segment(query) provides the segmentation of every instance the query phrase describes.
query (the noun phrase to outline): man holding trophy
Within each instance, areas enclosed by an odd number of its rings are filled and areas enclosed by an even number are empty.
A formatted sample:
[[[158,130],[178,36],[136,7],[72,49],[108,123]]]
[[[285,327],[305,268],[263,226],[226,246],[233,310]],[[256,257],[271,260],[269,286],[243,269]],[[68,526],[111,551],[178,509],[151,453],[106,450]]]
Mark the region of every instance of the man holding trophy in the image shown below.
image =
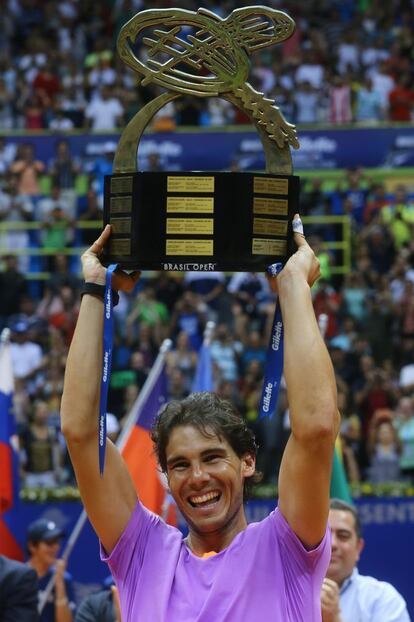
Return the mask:
[[[133,195],[135,180],[124,187],[117,182],[108,196],[107,225],[98,240],[82,256],[85,285],[78,321],[68,356],[62,402],[62,425],[85,508],[101,543],[101,557],[107,561],[118,586],[123,622],[248,622],[253,621],[304,622],[321,620],[320,591],[330,557],[330,539],[327,529],[330,478],[335,440],[339,424],[333,368],[313,311],[310,289],[319,275],[319,263],[305,239],[300,217],[291,213],[287,145],[283,140],[279,155],[267,150],[268,164],[267,176],[252,178],[251,213],[246,220],[251,232],[238,268],[272,264],[272,253],[285,262],[283,269],[268,278],[277,295],[281,315],[269,350],[281,357],[288,392],[291,433],[280,468],[278,506],[264,521],[247,525],[243,504],[246,490],[257,480],[255,437],[231,404],[212,393],[195,393],[181,401],[173,401],[163,408],[152,431],[155,450],[173,497],[189,528],[187,537],[142,506],[122,458],[115,446],[109,441],[100,473],[97,445],[102,445],[104,433],[98,423],[101,377],[108,374],[103,348],[104,316],[109,314],[107,290],[131,291],[140,274],[115,269],[108,287],[108,255],[125,268],[146,267],[144,258],[131,258],[134,244],[125,243],[125,222],[116,230],[115,220]],[[189,244],[183,215],[171,229],[175,238],[169,238],[168,223],[159,258],[161,264],[170,256],[182,261],[191,248],[200,250],[193,262],[207,260],[225,266],[213,221],[211,240],[204,221],[200,226],[197,242]],[[251,7],[247,14],[237,8],[227,29],[233,33],[251,31],[247,41],[269,44],[271,29],[281,28],[285,39],[290,18],[283,13],[262,7]],[[214,47],[220,18],[202,9],[198,12],[169,10],[141,12],[124,27],[129,33],[157,20],[174,29],[156,33],[163,41],[177,35],[177,20],[181,19],[201,27],[196,36],[202,38],[206,18],[212,21],[210,47]],[[164,222],[178,209],[198,220],[197,210],[211,210],[215,219],[215,191],[205,190],[215,186],[216,180],[198,187],[190,173],[164,205]],[[271,394],[276,382],[264,380],[263,410],[271,412]],[[134,176],[134,172],[117,168],[115,179]],[[291,232],[295,251],[289,258],[287,231]],[[285,163],[282,172],[273,168],[277,161]],[[188,188],[198,196],[179,195]],[[192,36],[191,45],[199,50],[201,45]],[[260,25],[263,14],[268,22],[265,29]],[[122,137],[119,154],[125,153]]]

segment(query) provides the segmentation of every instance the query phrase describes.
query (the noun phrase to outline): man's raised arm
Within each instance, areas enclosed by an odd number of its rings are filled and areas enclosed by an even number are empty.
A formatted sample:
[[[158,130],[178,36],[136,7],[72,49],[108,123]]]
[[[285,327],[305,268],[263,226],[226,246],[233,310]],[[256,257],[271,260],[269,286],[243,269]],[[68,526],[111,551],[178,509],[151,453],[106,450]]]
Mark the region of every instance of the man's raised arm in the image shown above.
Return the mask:
[[[88,294],[83,296],[79,316],[67,360],[61,408],[61,418],[62,430],[66,440],[84,505],[93,526],[108,553],[112,550],[129,520],[137,499],[134,487],[123,459],[114,445],[108,440],[106,454],[104,476],[100,476],[98,458],[98,416],[102,367],[103,319],[103,301],[99,298]],[[110,235],[110,229],[108,225],[96,242],[82,255],[82,264],[85,281],[101,285],[105,284],[105,269],[99,261],[98,257]],[[123,273],[113,273],[113,289],[128,291],[134,287],[139,275],[134,276]]]
[[[307,547],[312,548],[322,540],[326,529],[329,507],[329,490],[334,446],[339,424],[336,396],[336,384],[332,364],[317,323],[312,303],[310,288],[320,274],[318,261],[301,233],[294,233],[298,248],[276,279],[284,326],[284,374],[287,386],[291,429],[291,434],[283,456],[279,477],[279,508],[293,530]],[[296,223],[299,217],[295,216]]]

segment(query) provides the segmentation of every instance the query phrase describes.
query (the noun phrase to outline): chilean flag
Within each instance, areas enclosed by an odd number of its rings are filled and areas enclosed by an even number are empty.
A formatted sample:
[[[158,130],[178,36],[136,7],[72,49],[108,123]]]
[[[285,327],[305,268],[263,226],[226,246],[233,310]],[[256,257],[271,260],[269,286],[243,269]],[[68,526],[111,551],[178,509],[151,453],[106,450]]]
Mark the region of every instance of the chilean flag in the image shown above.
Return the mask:
[[[166,478],[161,472],[154,452],[153,445],[150,435],[150,431],[154,421],[160,409],[167,400],[167,384],[166,365],[164,360],[155,377],[151,379],[152,386],[143,402],[138,398],[136,403],[135,424],[132,428],[122,450],[122,454],[134,483],[139,499],[149,510],[160,515],[170,524],[176,526],[177,522],[174,502],[168,493]],[[150,376],[142,389],[143,393],[146,389],[146,385],[150,380]]]
[[[4,518],[5,513],[17,508],[19,500],[18,467],[18,447],[13,410],[13,400],[14,382],[9,341],[9,330],[5,329],[1,335],[0,344],[0,474],[0,553],[17,559],[23,559],[23,553],[11,532]]]

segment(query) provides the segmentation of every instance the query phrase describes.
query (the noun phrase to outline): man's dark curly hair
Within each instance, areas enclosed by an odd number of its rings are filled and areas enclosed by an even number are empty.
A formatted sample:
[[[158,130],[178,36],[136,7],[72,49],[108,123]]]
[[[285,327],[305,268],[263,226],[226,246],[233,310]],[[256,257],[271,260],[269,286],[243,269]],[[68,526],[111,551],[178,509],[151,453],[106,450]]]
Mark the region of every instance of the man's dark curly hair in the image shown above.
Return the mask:
[[[159,414],[152,429],[151,436],[159,464],[163,472],[167,472],[166,448],[168,444],[172,430],[178,426],[186,426],[190,425],[194,427],[207,437],[216,436],[221,439],[225,439],[239,458],[248,453],[256,457],[258,448],[253,432],[247,426],[245,421],[235,408],[230,401],[219,398],[214,392],[197,392],[191,394],[183,400],[174,400],[165,405]],[[253,486],[261,480],[262,474],[256,471],[254,475],[244,480],[244,495],[247,499]]]

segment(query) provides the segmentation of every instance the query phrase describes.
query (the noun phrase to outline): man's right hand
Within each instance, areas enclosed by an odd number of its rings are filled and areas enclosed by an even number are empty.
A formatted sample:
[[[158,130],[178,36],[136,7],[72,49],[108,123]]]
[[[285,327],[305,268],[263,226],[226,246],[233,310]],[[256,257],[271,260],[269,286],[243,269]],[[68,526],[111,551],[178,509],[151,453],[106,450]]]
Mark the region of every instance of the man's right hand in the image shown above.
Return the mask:
[[[291,275],[303,277],[310,287],[311,287],[320,276],[320,264],[312,249],[307,242],[303,234],[298,231],[302,228],[299,214],[295,214],[293,219],[294,233],[294,239],[297,246],[297,250],[289,259],[277,277],[269,277],[267,274],[271,290],[275,293],[278,293],[280,283]],[[299,224],[299,229],[294,226]]]
[[[111,233],[111,226],[107,224],[99,238],[93,243],[91,247],[84,252],[81,258],[82,263],[83,275],[86,282],[95,283],[101,285],[105,285],[106,269],[100,262],[99,257],[102,253],[105,245],[109,240]],[[135,272],[128,274],[120,270],[116,270],[113,274],[112,279],[112,286],[114,290],[127,292],[132,291],[140,277],[140,272]]]
[[[344,622],[340,616],[339,595],[339,588],[336,582],[330,579],[325,578],[322,585],[321,596],[322,622]]]

